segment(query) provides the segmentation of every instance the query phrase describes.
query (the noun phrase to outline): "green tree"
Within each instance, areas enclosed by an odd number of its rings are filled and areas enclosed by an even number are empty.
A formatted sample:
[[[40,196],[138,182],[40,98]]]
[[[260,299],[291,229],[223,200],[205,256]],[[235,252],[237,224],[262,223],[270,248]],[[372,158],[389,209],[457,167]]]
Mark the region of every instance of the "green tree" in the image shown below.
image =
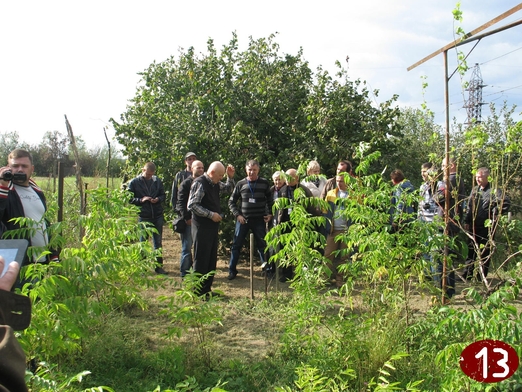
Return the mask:
[[[62,160],[68,160],[68,137],[59,131],[47,131],[44,135],[40,144],[35,147],[33,156],[36,175],[41,176],[45,176],[51,173],[55,173],[55,169],[57,161]]]
[[[123,147],[129,163],[128,170],[134,172],[144,161],[153,160],[158,166],[158,172],[168,184],[182,167],[183,155],[188,151],[195,151],[205,164],[217,159],[237,166],[239,176],[246,159],[257,158],[264,167],[262,175],[269,176],[276,167],[296,167],[303,161],[318,157],[324,166],[334,166],[336,161],[353,153],[352,146],[361,141],[367,142],[375,149],[379,147],[386,152],[395,144],[388,135],[400,136],[394,123],[398,110],[391,107],[395,98],[377,107],[370,101],[368,92],[360,81],[349,82],[346,72],[341,69],[335,79],[322,69],[315,78],[301,50],[295,55],[281,54],[274,35],[256,40],[250,38],[247,50],[239,51],[237,35],[233,34],[231,41],[218,52],[211,38],[207,44],[207,53],[196,55],[193,47],[161,63],[153,63],[141,74],[142,79],[135,96],[118,121],[111,119],[116,131],[116,138]]]
[[[0,166],[4,166],[7,162],[7,157],[11,151],[17,148],[21,148],[31,152],[34,150],[29,144],[25,142],[21,142],[19,139],[19,133],[16,131],[12,131],[10,132],[0,132]]]
[[[440,125],[435,123],[433,113],[413,108],[406,108],[401,111],[397,124],[403,134],[399,137],[392,137],[392,140],[397,144],[397,149],[390,153],[384,154],[380,162],[390,171],[396,168],[400,168],[413,183],[418,184],[422,183],[422,178],[420,174],[420,168],[423,163],[428,162],[433,162],[439,169],[444,153],[444,131]]]
[[[335,174],[335,169],[339,160],[344,159],[354,160],[360,142],[368,144],[367,154],[379,150],[384,155],[390,155],[397,151],[398,142],[402,137],[401,130],[401,124],[397,122],[400,112],[398,108],[393,106],[397,96],[377,105],[370,98],[370,92],[366,87],[366,82],[358,80],[351,81],[346,70],[337,62],[338,72],[335,78],[326,71],[319,69],[317,73],[315,82],[311,87],[311,91],[307,105],[304,109],[307,118],[306,131],[294,146],[300,153],[300,157],[305,160],[316,157],[328,174]],[[373,90],[372,94],[377,98],[379,90]]]

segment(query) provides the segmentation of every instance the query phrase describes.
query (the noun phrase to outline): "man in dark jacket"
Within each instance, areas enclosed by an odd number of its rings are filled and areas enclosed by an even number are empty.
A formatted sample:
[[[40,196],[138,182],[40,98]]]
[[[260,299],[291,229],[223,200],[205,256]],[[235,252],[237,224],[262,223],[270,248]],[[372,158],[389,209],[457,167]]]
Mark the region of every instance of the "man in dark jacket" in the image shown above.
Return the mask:
[[[0,235],[3,231],[20,229],[20,224],[16,223],[13,218],[25,217],[32,219],[34,223],[33,228],[25,239],[29,240],[31,246],[51,251],[50,255],[41,257],[37,260],[34,259],[29,261],[44,263],[51,261],[58,261],[59,250],[48,249],[49,240],[47,229],[49,224],[44,217],[46,210],[46,199],[44,193],[31,178],[34,168],[32,156],[28,151],[20,149],[15,149],[9,154],[7,166],[0,168],[0,215],[1,225],[4,230],[0,229]]]
[[[140,208],[139,218],[139,222],[147,222],[153,225],[157,232],[153,234],[153,245],[155,250],[161,250],[162,246],[162,234],[164,221],[162,204],[165,200],[166,196],[163,185],[160,179],[155,176],[156,168],[155,163],[147,162],[142,170],[142,174],[130,181],[128,189],[133,195],[130,202]],[[163,268],[163,258],[158,255],[157,260],[158,264],[154,271],[159,274],[168,274]],[[146,239],[142,237],[142,242]]]
[[[499,188],[495,189],[491,187],[489,180],[490,172],[488,168],[482,167],[477,170],[476,177],[477,186],[473,188],[468,203],[468,209],[464,220],[465,224],[465,228],[470,238],[468,256],[465,270],[463,274],[463,278],[468,279],[472,279],[474,274],[474,266],[477,255],[477,249],[480,253],[478,260],[481,268],[481,272],[478,276],[479,280],[487,277],[488,273],[491,255],[491,243],[495,233],[498,220],[500,215],[509,211],[510,205],[510,198]],[[485,224],[488,219],[492,222],[487,228]]]
[[[31,315],[31,304],[29,298],[10,292],[10,290],[18,276],[19,266],[17,262],[12,262],[7,267],[4,275],[0,276],[0,391],[15,392],[23,392],[28,390],[25,381],[26,359],[25,354],[15,336],[14,330],[23,330],[29,326]],[[0,272],[4,270],[5,260],[0,255]]]
[[[191,234],[192,228],[192,213],[187,207],[191,186],[194,179],[204,174],[204,166],[202,162],[197,160],[192,162],[191,167],[192,175],[186,179],[179,185],[178,190],[177,203],[176,201],[175,209],[179,217],[184,218],[186,225],[185,232],[180,233],[182,247],[181,251],[180,268],[181,277],[183,278],[192,266],[192,238]]]
[[[217,259],[219,224],[222,220],[222,216],[220,200],[220,193],[223,191],[230,191],[234,185],[232,178],[236,170],[230,165],[225,169],[224,165],[218,161],[214,161],[209,167],[205,174],[194,179],[190,192],[187,207],[192,213],[192,236],[194,243],[194,271],[204,276],[216,270]],[[213,295],[211,289],[213,281],[213,276],[207,276],[197,294],[206,297]],[[227,175],[227,184],[221,181],[226,171]]]
[[[180,233],[181,247],[181,258],[180,265],[181,277],[183,277],[192,265],[192,253],[191,249],[193,243],[191,233],[191,213],[186,208],[188,199],[188,195],[192,181],[184,185],[189,189],[184,189],[183,194],[185,198],[181,205],[185,208],[186,213],[180,213],[178,198],[180,195],[182,185],[186,180],[191,179],[193,174],[192,167],[197,158],[195,152],[189,152],[185,154],[185,169],[176,173],[171,190],[171,205],[179,218],[184,217],[187,224],[185,228],[184,232]],[[198,161],[201,165],[203,169],[203,164],[199,161]],[[203,174],[204,168],[203,170],[200,175]]]
[[[192,176],[192,169],[191,171],[192,163],[198,158],[194,152],[188,152],[185,156],[184,163],[185,161],[185,169],[180,171],[176,173],[175,178],[173,182],[171,193],[171,205],[173,209],[176,209],[177,199],[179,192],[179,188],[182,182],[188,178]]]
[[[321,193],[320,198],[324,200],[326,198],[327,194],[330,190],[335,189],[337,185],[336,181],[336,177],[338,174],[346,172],[353,176],[352,170],[353,170],[352,164],[350,161],[346,160],[341,160],[338,164],[336,171],[336,176],[333,177],[327,180],[325,185]]]

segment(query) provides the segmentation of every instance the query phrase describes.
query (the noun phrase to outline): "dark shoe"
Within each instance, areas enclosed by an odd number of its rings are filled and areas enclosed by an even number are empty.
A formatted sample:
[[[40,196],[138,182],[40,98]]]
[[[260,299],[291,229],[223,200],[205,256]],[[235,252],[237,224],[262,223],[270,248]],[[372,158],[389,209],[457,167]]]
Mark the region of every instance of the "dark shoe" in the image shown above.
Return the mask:
[[[236,278],[237,274],[237,271],[236,273],[232,272],[229,272],[229,274],[227,278],[229,280],[234,280]]]
[[[168,273],[161,267],[156,267],[155,269],[155,273],[158,274],[164,275],[168,275]]]

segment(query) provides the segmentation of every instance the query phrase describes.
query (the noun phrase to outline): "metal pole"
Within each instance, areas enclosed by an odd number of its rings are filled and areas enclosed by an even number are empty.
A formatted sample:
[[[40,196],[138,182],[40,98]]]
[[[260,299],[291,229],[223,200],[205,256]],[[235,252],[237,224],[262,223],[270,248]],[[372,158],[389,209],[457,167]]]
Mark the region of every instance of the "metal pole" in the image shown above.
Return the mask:
[[[447,260],[449,253],[448,245],[449,225],[449,216],[450,192],[450,183],[449,166],[450,162],[449,158],[450,150],[449,140],[450,136],[449,125],[449,88],[448,65],[447,49],[444,52],[444,72],[445,88],[444,97],[446,110],[445,111],[445,160],[446,164],[444,170],[445,193],[444,214],[444,251],[441,281],[442,294],[441,303],[445,304],[447,265]]]
[[[254,264],[254,259],[253,261],[254,255],[254,237],[253,233],[250,233],[250,298],[254,300],[254,284],[253,280]]]
[[[62,222],[63,220],[63,206],[64,184],[64,171],[61,163],[59,160],[58,165],[58,218],[57,216],[58,222]]]

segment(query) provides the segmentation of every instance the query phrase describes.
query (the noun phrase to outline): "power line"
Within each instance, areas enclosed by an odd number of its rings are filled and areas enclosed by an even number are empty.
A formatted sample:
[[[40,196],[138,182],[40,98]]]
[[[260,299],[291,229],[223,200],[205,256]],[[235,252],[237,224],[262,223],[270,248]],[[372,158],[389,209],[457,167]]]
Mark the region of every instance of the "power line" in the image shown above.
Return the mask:
[[[506,53],[502,55],[492,59],[486,61],[481,63],[481,65],[483,65],[487,63],[498,59],[508,55],[522,49],[522,47],[520,47],[512,51]]]

